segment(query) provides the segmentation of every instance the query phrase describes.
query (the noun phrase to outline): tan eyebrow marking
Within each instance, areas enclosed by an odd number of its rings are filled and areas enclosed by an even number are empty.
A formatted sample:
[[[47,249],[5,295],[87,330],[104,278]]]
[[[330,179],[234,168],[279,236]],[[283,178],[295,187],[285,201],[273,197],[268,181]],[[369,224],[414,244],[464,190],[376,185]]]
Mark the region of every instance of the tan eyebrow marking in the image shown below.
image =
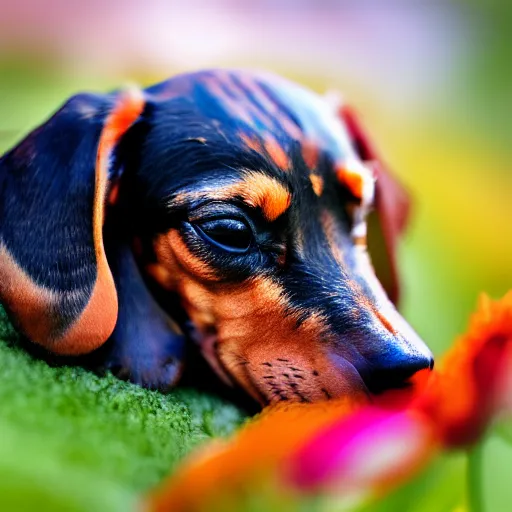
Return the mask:
[[[287,210],[291,203],[291,195],[284,185],[283,185],[276,180],[260,172],[251,171],[247,171],[242,174],[242,179],[237,182],[218,187],[205,189],[194,192],[185,192],[177,195],[172,202],[178,205],[188,200],[200,199],[225,200],[240,198],[248,205],[252,207],[257,207],[261,209],[265,218],[270,221],[274,221]]]
[[[374,190],[374,185],[375,179],[372,170],[366,164],[355,161],[348,162],[337,164],[335,167],[336,176],[340,184],[348,189],[357,199],[361,200],[362,205],[367,206],[373,202]]]
[[[353,225],[351,233],[353,241],[357,245],[366,246],[367,229],[366,218],[373,204],[375,189],[375,178],[373,170],[369,164],[353,160],[351,161],[336,165],[335,171],[339,183],[346,188],[360,201],[359,205],[355,206],[352,211]]]
[[[280,183],[274,179],[261,173],[250,172],[245,174],[243,181],[233,185],[233,191],[241,196],[249,205],[260,207],[268,220],[272,221],[276,219],[288,209],[291,203],[291,193]]]

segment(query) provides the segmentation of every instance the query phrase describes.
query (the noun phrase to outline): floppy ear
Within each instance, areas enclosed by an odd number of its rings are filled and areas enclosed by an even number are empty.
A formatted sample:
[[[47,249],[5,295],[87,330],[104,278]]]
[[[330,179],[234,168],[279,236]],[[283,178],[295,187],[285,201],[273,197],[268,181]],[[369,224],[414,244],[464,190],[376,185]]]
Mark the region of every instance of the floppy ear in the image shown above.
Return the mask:
[[[408,193],[389,170],[379,155],[363,127],[352,109],[344,105],[339,108],[339,113],[347,128],[358,153],[362,160],[372,167],[376,177],[375,200],[375,214],[370,214],[368,221],[368,242],[373,264],[377,275],[392,302],[397,304],[400,296],[400,281],[397,266],[397,251],[398,241],[407,224],[410,212],[410,201]]]
[[[119,94],[99,95],[85,94],[74,96],[44,124],[35,130],[0,160],[0,298],[13,321],[29,339],[58,354],[76,355],[86,353],[101,345],[111,334],[117,319],[117,294],[105,254],[102,235],[105,199],[113,172],[113,151],[120,138],[137,119],[145,106],[141,91],[131,90]]]

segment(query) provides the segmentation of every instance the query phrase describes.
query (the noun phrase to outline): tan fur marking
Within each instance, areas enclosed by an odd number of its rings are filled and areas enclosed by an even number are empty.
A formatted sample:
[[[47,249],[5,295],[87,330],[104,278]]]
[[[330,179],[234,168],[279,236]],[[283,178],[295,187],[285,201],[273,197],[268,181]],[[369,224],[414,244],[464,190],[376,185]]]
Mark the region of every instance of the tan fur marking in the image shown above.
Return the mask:
[[[100,265],[98,269],[97,279],[89,301],[79,318],[56,344],[51,349],[60,354],[72,355],[85,354],[100,346],[109,337],[113,330],[117,320],[118,306],[117,295],[111,272],[107,265]]]
[[[310,170],[314,170],[317,166],[320,152],[318,145],[314,142],[306,139],[302,142],[301,147],[302,156],[305,163]]]
[[[167,233],[158,237],[154,243],[155,251],[158,257],[158,263],[168,269],[174,269],[178,266],[181,271],[191,274],[195,277],[203,281],[219,281],[219,279],[211,268],[198,258],[191,253],[177,230],[173,229]],[[175,289],[177,285],[175,273],[170,272],[165,276],[163,270],[159,271],[163,274],[159,277],[164,279],[167,288]]]
[[[321,196],[324,188],[324,181],[322,177],[318,175],[311,173],[309,176],[312,186],[314,192],[318,197]]]
[[[109,192],[108,193],[108,201],[109,205],[113,205],[117,203],[119,192],[119,183],[114,183],[111,187]]]
[[[253,206],[257,206],[261,208],[266,218],[271,221],[275,220],[287,210],[291,202],[291,196],[284,186],[277,181],[261,173],[249,172],[244,174],[244,180],[237,186],[235,185],[233,190],[242,196],[246,202]]]
[[[332,214],[328,210],[324,210],[321,215],[321,223],[331,251],[337,263],[341,266],[345,266],[345,260],[342,249],[336,239],[336,231],[337,233],[336,224],[336,220]]]
[[[381,311],[377,310],[375,310],[375,315],[385,328],[387,330],[392,334],[395,335],[397,334],[397,330],[395,329],[391,323],[384,315]]]
[[[262,151],[262,147],[260,142],[255,138],[253,138],[249,136],[242,132],[240,135],[241,138],[247,147],[252,150],[257,152],[261,152]]]
[[[338,181],[350,191],[355,198],[362,200],[363,196],[363,191],[364,183],[363,176],[359,172],[353,171],[341,165],[338,165],[335,170]]]
[[[358,246],[365,247],[367,246],[367,237],[365,236],[358,236],[352,238],[354,244]]]
[[[102,234],[104,215],[105,196],[107,188],[109,158],[114,148],[122,136],[138,118],[141,114],[144,108],[145,103],[142,92],[137,89],[131,89],[122,93],[116,105],[108,117],[103,128],[98,145],[98,149],[96,163],[96,174],[93,225],[95,245],[97,260],[102,257],[106,260],[103,249]]]
[[[274,221],[287,210],[291,203],[291,196],[287,189],[280,183],[276,180],[262,173],[251,171],[245,171],[242,176],[242,180],[232,183],[220,188],[209,188],[195,192],[178,194],[172,202],[178,205],[190,200],[196,200],[202,198],[212,200],[231,200],[236,198],[240,198],[248,205],[252,207],[260,207],[266,219],[270,221]]]
[[[5,247],[0,245],[0,268],[1,298],[9,310],[16,316],[17,322],[25,334],[35,342],[45,342],[52,334],[53,327],[48,316],[51,305],[57,301],[57,295],[48,290],[36,285],[15,261]]]
[[[267,153],[278,168],[283,171],[288,171],[290,167],[290,162],[288,156],[285,151],[279,143],[274,138],[270,137],[266,137],[264,140],[264,147]]]
[[[114,328],[117,317],[117,296],[112,300],[106,288],[98,285],[101,279],[108,279],[109,276],[102,276],[98,273],[98,279],[92,293],[90,301],[82,313],[78,321],[59,338],[55,337],[54,331],[56,327],[51,320],[52,308],[58,303],[59,295],[34,283],[18,264],[14,260],[5,247],[0,247],[0,278],[2,299],[10,311],[15,315],[17,322],[24,333],[34,342],[42,345],[53,352],[64,355],[76,355],[88,353],[101,345],[110,335]]]

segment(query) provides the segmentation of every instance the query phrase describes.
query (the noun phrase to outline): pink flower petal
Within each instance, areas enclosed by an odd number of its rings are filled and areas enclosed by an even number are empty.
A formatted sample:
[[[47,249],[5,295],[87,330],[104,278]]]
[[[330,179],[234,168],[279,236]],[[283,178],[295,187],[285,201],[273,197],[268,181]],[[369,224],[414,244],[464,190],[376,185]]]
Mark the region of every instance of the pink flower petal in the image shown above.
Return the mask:
[[[437,446],[433,426],[425,416],[410,412],[389,412],[369,407],[333,425],[316,436],[286,461],[285,471],[288,479],[293,485],[302,489],[327,491],[346,494],[372,494],[405,478],[419,466],[427,462],[436,451]]]

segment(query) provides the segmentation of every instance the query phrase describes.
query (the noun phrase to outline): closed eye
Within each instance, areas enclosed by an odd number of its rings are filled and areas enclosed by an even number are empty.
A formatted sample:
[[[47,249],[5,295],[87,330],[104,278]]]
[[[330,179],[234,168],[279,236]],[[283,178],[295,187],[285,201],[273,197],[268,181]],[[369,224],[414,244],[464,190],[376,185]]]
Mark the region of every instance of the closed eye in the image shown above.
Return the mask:
[[[197,233],[207,242],[219,248],[229,252],[241,254],[247,252],[251,246],[254,238],[252,230],[243,220],[232,218],[219,218],[217,219],[212,219],[196,222],[193,225]]]

